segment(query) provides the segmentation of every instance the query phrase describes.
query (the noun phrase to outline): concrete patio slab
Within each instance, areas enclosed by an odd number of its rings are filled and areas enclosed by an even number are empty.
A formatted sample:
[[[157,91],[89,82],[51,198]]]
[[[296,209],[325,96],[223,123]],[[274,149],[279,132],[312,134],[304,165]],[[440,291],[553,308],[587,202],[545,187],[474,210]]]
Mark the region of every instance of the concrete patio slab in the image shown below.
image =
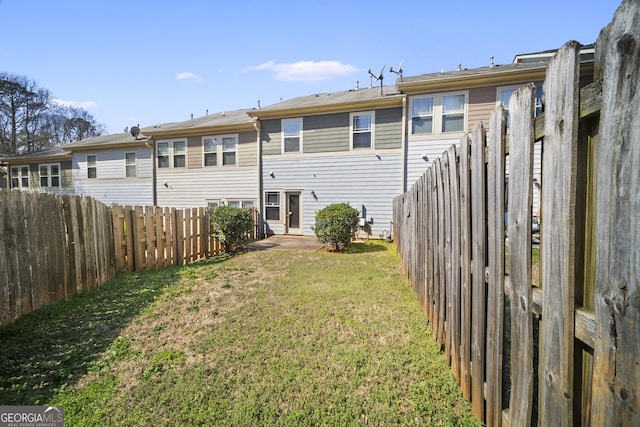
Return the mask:
[[[318,243],[316,237],[308,236],[284,235],[275,235],[252,243],[247,246],[247,250],[262,250],[269,249],[292,250],[314,252],[322,248],[325,244]]]

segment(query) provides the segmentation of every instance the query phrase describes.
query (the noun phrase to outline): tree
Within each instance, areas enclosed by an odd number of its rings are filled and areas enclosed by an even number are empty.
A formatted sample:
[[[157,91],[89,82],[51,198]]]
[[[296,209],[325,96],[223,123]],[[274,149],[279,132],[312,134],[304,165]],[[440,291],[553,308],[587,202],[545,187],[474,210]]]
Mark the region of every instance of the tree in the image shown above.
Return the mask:
[[[219,206],[212,213],[211,218],[214,225],[214,233],[223,245],[226,252],[230,252],[234,251],[236,247],[250,241],[250,233],[254,225],[250,210],[237,207],[223,206]]]
[[[335,203],[327,206],[316,213],[315,222],[316,220],[315,233],[319,242],[331,244],[334,250],[339,251],[343,249],[349,245],[357,230],[359,219],[359,212],[347,203]]]
[[[2,72],[0,76],[0,152],[11,154],[30,152],[87,138],[100,135],[104,132],[104,126],[96,122],[93,117],[83,109],[62,106],[55,103],[52,99],[49,91],[38,86],[37,83],[25,77]]]

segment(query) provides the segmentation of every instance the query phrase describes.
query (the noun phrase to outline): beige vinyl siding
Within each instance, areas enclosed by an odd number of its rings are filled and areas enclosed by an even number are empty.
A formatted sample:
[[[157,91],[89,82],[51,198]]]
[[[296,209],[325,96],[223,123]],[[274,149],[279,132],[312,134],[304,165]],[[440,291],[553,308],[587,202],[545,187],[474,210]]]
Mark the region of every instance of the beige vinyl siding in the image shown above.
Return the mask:
[[[261,134],[260,139],[262,146],[262,154],[265,156],[281,154],[281,119],[274,119],[272,120],[265,120],[261,122]]]
[[[402,107],[394,108],[375,110],[375,149],[396,149],[402,147]]]
[[[253,167],[257,166],[258,162],[257,155],[256,131],[245,131],[238,134],[238,150],[237,148],[238,165],[245,168],[246,166]]]
[[[202,145],[201,136],[189,136],[187,139],[187,156],[186,165],[188,169],[193,169],[202,168],[203,159],[202,158]]]
[[[487,130],[489,126],[489,120],[491,113],[496,107],[497,86],[488,86],[486,87],[475,88],[469,90],[468,113],[467,127],[469,132],[470,132],[476,124],[482,121]]]
[[[323,153],[332,152],[349,151],[349,113],[335,113],[326,115],[308,116],[303,118],[303,149],[304,153]]]

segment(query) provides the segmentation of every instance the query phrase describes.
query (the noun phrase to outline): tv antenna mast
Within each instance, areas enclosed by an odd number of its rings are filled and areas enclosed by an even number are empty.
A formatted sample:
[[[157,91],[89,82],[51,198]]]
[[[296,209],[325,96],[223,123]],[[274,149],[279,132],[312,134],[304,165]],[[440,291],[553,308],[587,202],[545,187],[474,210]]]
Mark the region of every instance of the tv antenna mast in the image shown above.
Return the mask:
[[[393,67],[390,67],[389,72],[399,75],[401,83],[403,80],[403,71],[402,67],[403,61],[401,61],[399,66],[397,70],[394,70]]]
[[[370,75],[370,87],[372,87],[373,80],[379,81],[380,83],[380,96],[384,95],[383,94],[383,77],[384,79],[383,73],[386,66],[385,64],[377,75],[374,75],[371,71],[371,69],[368,70],[368,74]]]

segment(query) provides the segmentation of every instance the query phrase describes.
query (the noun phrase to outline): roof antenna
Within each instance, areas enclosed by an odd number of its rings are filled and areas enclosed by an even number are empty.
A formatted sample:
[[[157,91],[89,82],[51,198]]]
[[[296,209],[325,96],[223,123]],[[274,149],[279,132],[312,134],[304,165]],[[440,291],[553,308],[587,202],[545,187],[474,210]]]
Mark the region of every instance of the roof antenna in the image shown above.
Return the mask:
[[[389,72],[399,75],[401,83],[403,80],[403,71],[402,67],[403,61],[401,61],[399,66],[397,70],[394,70],[393,67],[390,67]]]
[[[260,100],[258,98],[257,103],[257,108],[260,109],[261,108],[260,104]]]
[[[495,66],[494,61],[494,56],[490,56],[490,65],[488,66],[493,67]]]
[[[380,96],[383,96],[383,77],[384,79],[383,73],[386,66],[387,65],[384,65],[378,75],[374,75],[371,71],[371,69],[367,70],[370,76],[370,89],[372,86],[372,82],[374,78],[376,81],[380,81]]]

